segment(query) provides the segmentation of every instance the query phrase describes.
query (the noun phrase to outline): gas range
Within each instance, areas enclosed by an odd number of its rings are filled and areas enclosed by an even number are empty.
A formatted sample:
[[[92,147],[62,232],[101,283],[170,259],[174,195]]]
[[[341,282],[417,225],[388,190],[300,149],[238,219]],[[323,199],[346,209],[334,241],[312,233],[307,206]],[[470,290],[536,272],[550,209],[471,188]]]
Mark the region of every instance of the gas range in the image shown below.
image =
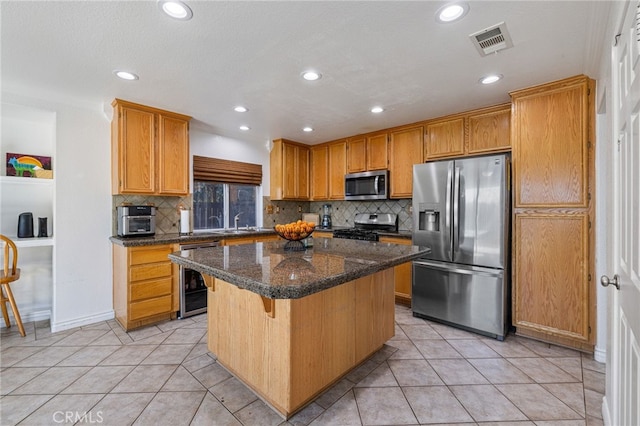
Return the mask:
[[[378,235],[376,231],[367,230],[356,228],[349,228],[347,229],[333,230],[333,237],[335,238],[352,239],[357,240],[374,241],[378,241]]]
[[[333,230],[333,237],[338,238],[371,241],[379,241],[378,231],[386,231],[397,232],[398,226],[398,219],[396,214],[376,214],[362,213],[355,216],[354,223],[355,227],[346,229]]]

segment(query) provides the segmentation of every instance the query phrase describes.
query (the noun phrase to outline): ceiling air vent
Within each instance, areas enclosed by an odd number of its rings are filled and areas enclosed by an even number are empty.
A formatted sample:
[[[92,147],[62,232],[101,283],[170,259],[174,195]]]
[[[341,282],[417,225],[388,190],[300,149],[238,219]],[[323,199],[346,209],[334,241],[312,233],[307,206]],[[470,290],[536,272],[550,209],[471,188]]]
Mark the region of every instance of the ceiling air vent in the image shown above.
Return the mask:
[[[485,56],[492,53],[512,47],[513,47],[513,44],[504,22],[500,23],[472,34],[469,36],[481,56]]]

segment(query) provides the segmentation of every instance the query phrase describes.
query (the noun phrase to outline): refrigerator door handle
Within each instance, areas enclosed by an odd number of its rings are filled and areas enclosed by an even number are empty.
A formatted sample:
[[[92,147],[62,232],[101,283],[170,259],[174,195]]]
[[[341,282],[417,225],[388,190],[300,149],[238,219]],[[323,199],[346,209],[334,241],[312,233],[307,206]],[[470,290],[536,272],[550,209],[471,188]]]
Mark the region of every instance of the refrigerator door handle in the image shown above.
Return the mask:
[[[453,163],[448,165],[447,174],[446,194],[445,205],[445,226],[444,233],[447,237],[448,249],[447,247],[448,259],[452,260],[451,242],[452,234],[451,219],[451,215],[452,187],[452,175]]]
[[[457,264],[418,260],[412,263],[417,267],[422,267],[455,273],[466,275],[479,275],[491,277],[497,277],[503,275],[504,271],[500,269],[495,269],[472,266],[468,266]]]
[[[460,168],[455,166],[454,181],[454,186],[452,198],[453,198],[453,238],[452,245],[454,253],[458,251],[459,247],[459,239],[460,229],[459,231],[460,222],[459,217],[460,219]],[[454,257],[452,253],[452,260]]]

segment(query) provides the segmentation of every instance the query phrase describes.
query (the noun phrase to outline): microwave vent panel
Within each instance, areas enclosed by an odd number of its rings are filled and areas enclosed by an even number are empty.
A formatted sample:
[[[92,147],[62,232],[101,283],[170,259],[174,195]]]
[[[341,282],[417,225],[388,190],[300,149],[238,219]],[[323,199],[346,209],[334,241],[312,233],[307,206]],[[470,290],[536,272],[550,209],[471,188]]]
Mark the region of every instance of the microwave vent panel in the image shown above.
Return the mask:
[[[481,56],[486,56],[489,54],[497,52],[508,48],[513,47],[511,37],[507,30],[505,22],[500,23],[472,34],[469,37]]]

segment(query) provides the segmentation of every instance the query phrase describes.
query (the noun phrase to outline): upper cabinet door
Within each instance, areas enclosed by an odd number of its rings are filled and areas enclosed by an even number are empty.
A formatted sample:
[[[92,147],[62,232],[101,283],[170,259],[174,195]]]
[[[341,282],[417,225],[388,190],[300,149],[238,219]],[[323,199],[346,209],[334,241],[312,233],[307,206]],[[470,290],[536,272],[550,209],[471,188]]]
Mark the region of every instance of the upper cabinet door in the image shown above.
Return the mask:
[[[511,109],[508,107],[501,110],[473,115],[469,115],[468,120],[469,131],[468,150],[468,154],[474,154],[511,150],[510,137],[510,129]]]
[[[115,137],[119,153],[117,169],[114,173],[118,175],[118,189],[115,193],[128,193],[151,194],[155,193],[155,124],[156,116],[152,112],[124,107],[118,107],[114,115],[119,122]]]
[[[366,170],[385,170],[388,166],[388,137],[387,132],[383,134],[375,135],[367,138],[367,161]]]
[[[515,199],[515,207],[588,207],[588,136],[589,132],[588,79],[584,77],[511,93],[513,101],[513,126],[512,133]]]
[[[341,200],[344,199],[345,191],[345,182],[344,177],[346,173],[347,161],[346,155],[347,151],[346,146],[346,141],[334,143],[329,144],[329,198]]]
[[[363,172],[367,170],[367,148],[366,139],[363,137],[357,137],[359,138],[349,139],[348,144],[347,172],[352,173]]]
[[[189,194],[189,116],[175,113],[117,99],[113,101],[114,113],[112,124],[112,193],[117,194],[135,194],[180,196]]]
[[[189,192],[189,128],[189,124],[186,120],[160,115],[159,122],[158,159],[158,193],[165,195],[187,195]]]
[[[390,198],[412,198],[412,194],[413,164],[423,163],[423,126],[393,131],[390,133],[389,150],[390,159],[389,164]]]
[[[464,154],[464,118],[458,118],[426,125],[425,152],[425,159],[429,160],[439,158]]]
[[[328,148],[325,144],[320,146],[313,146],[311,149],[311,199],[314,200],[324,200],[328,199],[328,175],[329,167]]]

